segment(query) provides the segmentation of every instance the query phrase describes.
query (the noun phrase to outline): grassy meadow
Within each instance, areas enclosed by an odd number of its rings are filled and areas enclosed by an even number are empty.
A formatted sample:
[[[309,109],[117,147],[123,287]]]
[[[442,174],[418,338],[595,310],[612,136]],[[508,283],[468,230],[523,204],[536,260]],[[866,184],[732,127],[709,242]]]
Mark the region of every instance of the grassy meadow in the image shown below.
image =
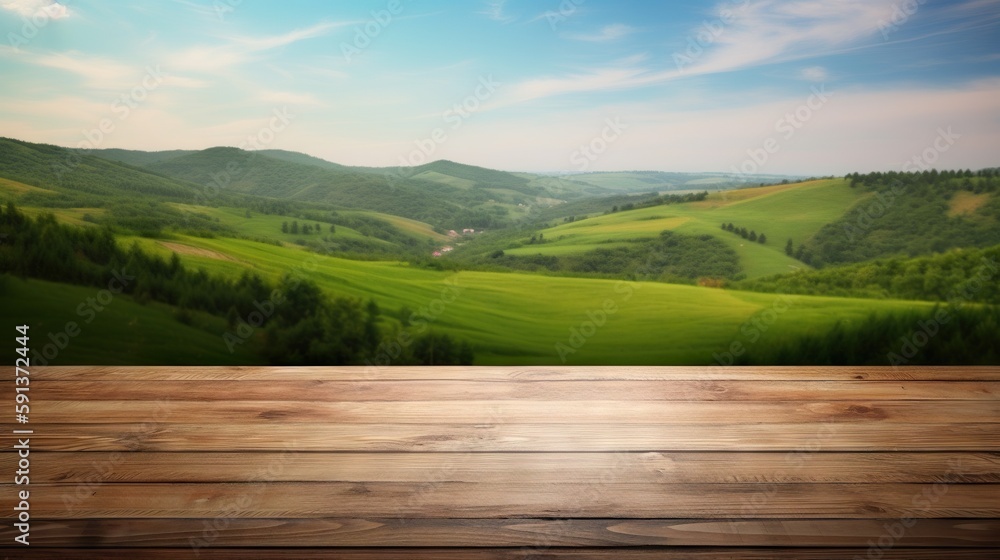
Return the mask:
[[[796,245],[810,238],[826,224],[840,217],[867,195],[852,188],[842,178],[787,185],[782,185],[713,193],[703,202],[652,207],[613,213],[562,224],[540,231],[547,243],[510,249],[510,255],[564,255],[584,252],[600,247],[612,247],[635,240],[655,238],[663,229],[690,235],[711,234],[737,252],[748,279],[789,272],[806,267],[803,263],[786,255],[784,249],[788,238]],[[735,234],[721,230],[721,223],[729,223],[768,235],[766,244],[750,242]]]
[[[322,256],[295,247],[280,247],[240,239],[181,237],[170,242],[206,252],[179,251],[182,262],[211,273],[236,277],[247,269],[274,280],[286,273],[299,274],[316,282],[328,295],[372,299],[384,310],[383,320],[395,328],[404,329],[393,313],[405,307],[415,312],[425,312],[429,328],[468,340],[476,347],[476,364],[563,364],[557,345],[561,342],[576,352],[563,352],[567,364],[712,364],[714,353],[723,353],[735,340],[749,346],[807,332],[822,332],[838,321],[862,321],[870,312],[931,308],[928,303],[805,296],[791,296],[787,311],[776,313],[778,319],[753,342],[753,325],[741,330],[744,324],[776,305],[782,310],[786,302],[776,295],[659,283],[541,276],[530,274],[427,270],[404,263],[366,262]],[[603,325],[578,348],[573,347],[572,329],[582,330],[593,314],[598,319],[605,304],[614,307]],[[122,242],[136,242],[151,252],[167,255],[171,252],[161,241],[132,237]]]

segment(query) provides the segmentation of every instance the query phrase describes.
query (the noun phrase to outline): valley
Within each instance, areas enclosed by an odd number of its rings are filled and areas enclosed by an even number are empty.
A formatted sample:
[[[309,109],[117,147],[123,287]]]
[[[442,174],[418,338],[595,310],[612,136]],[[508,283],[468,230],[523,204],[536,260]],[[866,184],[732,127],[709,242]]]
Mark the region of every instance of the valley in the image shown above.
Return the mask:
[[[230,286],[257,286],[257,293],[313,285],[321,297],[366,311],[366,348],[345,362],[380,366],[433,358],[435,344],[467,346],[476,365],[722,365],[801,358],[800,342],[838,332],[847,337],[875,321],[918,321],[950,302],[939,288],[864,283],[888,257],[902,282],[937,266],[953,285],[974,278],[982,266],[952,251],[987,250],[999,244],[996,171],[925,180],[932,219],[952,229],[936,231],[926,245],[886,246],[887,239],[909,239],[874,226],[863,233],[873,239],[852,250],[871,253],[858,260],[832,228],[878,200],[880,182],[870,176],[797,181],[779,178],[770,186],[745,186],[712,174],[602,173],[554,177],[489,170],[442,161],[411,169],[356,169],[289,152],[250,153],[228,148],[152,153],[115,150],[81,157],[79,166],[56,178],[49,168],[74,156],[60,148],[3,140],[0,144],[0,200],[18,208],[5,214],[1,292],[5,313],[45,317],[34,331],[57,334],[66,321],[80,321],[76,303],[96,288],[83,281],[62,280],[43,266],[13,264],[38,251],[18,246],[18,222],[49,219],[62,226],[37,224],[41,235],[69,235],[75,229],[109,232],[121,256],[102,259],[76,251],[68,270],[98,270],[126,257],[169,267],[179,287],[159,292],[154,276],[114,300],[79,337],[46,361],[69,364],[130,363],[194,364],[285,363],[274,342],[302,327],[297,317],[254,320],[250,299],[235,300],[229,312],[188,292],[204,278]],[[982,289],[968,299],[988,315],[1000,301],[995,289]],[[894,341],[887,337],[865,351],[864,361],[884,362]],[[310,349],[296,359],[338,363],[336,355]],[[968,337],[969,348],[996,343],[996,331]],[[321,332],[337,332],[337,323],[325,320]],[[429,355],[404,353],[429,343]],[[837,267],[822,261],[827,259],[861,263]],[[890,211],[883,224],[895,224]]]

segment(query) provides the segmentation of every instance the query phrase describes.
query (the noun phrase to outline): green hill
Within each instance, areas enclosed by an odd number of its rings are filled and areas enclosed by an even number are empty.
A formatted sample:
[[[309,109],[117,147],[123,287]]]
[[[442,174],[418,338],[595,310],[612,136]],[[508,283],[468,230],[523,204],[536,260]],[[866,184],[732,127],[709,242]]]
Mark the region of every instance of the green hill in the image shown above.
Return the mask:
[[[850,188],[846,181],[837,179],[785,185],[750,188],[711,194],[702,202],[665,205],[605,214],[561,224],[537,231],[546,241],[542,244],[520,244],[504,250],[506,254],[515,256],[546,255],[558,256],[583,253],[600,248],[623,247],[634,242],[655,239],[664,229],[689,236],[711,235],[736,252],[747,278],[757,278],[803,268],[805,264],[785,254],[785,241],[792,239],[799,243],[811,238],[826,224],[839,218],[868,194]],[[724,223],[766,234],[767,244],[751,242],[720,227]]]
[[[49,145],[35,144],[0,137],[0,177],[58,192],[58,199],[29,198],[33,201],[48,205],[70,205],[75,202],[80,206],[94,205],[110,197],[150,197],[192,201],[198,187],[147,172],[123,163],[114,162],[90,155],[82,155],[76,151]]]
[[[98,296],[98,289],[37,280],[24,280],[0,275],[0,297],[4,310],[4,316],[29,325],[32,347],[43,358],[52,357],[45,362],[33,361],[31,365],[64,364],[136,365],[141,364],[201,365],[251,365],[263,362],[250,348],[240,347],[231,353],[220,341],[226,326],[225,320],[198,313],[194,315],[190,325],[177,320],[175,308],[154,302],[139,305],[130,296],[118,295],[98,312],[84,305]],[[80,334],[69,337],[66,325],[70,322],[76,323]],[[10,364],[14,359],[13,347],[4,351]],[[63,340],[67,341],[63,349],[55,344]]]
[[[932,304],[908,302],[802,296],[786,301],[776,295],[647,282],[545,277],[527,274],[435,271],[417,268],[403,263],[357,261],[315,256],[303,250],[235,239],[180,237],[173,242],[199,250],[179,254],[184,264],[235,279],[249,269],[272,281],[289,272],[299,271],[320,286],[327,295],[374,299],[388,317],[416,318],[409,332],[431,329],[473,343],[477,364],[560,364],[605,364],[713,364],[736,340],[746,345],[769,344],[794,338],[803,332],[823,332],[837,321],[860,322],[873,310],[886,312],[930,308]],[[764,336],[748,338],[747,322],[776,307],[783,311]],[[173,250],[153,239],[136,239],[145,250],[167,257]],[[47,295],[41,290],[18,294],[24,307]],[[113,353],[116,342],[110,339],[97,348]],[[173,363],[181,357],[164,357],[159,363]],[[399,331],[405,327],[398,319],[391,319]],[[138,330],[124,337],[141,336]],[[399,336],[390,332],[389,340]]]

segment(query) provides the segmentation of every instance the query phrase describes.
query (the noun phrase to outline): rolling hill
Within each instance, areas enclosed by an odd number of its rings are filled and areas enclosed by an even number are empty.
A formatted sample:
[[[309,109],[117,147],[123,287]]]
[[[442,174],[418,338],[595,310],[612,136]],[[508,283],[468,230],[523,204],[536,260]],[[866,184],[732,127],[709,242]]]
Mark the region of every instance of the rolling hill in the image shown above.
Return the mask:
[[[826,224],[839,218],[870,194],[852,189],[845,180],[835,179],[793,184],[750,188],[710,194],[703,202],[663,205],[610,213],[548,227],[537,231],[546,241],[542,244],[526,244],[522,241],[504,250],[506,254],[515,256],[546,255],[560,256],[584,253],[595,249],[620,247],[639,241],[655,239],[664,229],[691,236],[711,235],[736,252],[748,279],[793,271],[808,266],[785,254],[785,242],[791,238],[796,245],[811,238]],[[725,222],[766,234],[767,244],[752,242],[720,228]]]

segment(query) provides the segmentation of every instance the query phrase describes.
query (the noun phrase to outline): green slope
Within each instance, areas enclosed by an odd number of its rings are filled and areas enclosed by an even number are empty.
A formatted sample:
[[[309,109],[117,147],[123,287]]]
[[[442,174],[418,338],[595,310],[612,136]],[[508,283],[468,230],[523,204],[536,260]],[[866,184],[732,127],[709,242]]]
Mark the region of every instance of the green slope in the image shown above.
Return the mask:
[[[317,256],[305,251],[231,239],[183,238],[180,242],[212,251],[225,259],[183,254],[181,260],[214,273],[235,275],[249,269],[271,278],[295,271],[317,282],[329,295],[374,298],[389,316],[404,306],[416,312],[424,311],[433,317],[432,328],[474,343],[478,364],[562,364],[557,344],[562,343],[573,349],[572,329],[587,328],[588,313],[599,315],[603,305],[615,305],[618,310],[574,352],[566,355],[568,364],[708,364],[735,341],[751,344],[740,326],[779,301],[779,296],[676,285],[482,272],[444,272],[415,268],[402,263],[364,262]],[[822,332],[838,320],[860,321],[871,312],[929,307],[924,303],[797,296],[757,343],[762,344],[805,332]],[[144,239],[139,243],[165,255],[170,251],[153,240]]]
[[[704,202],[659,206],[615,213],[558,225],[541,231],[548,243],[511,249],[508,253],[514,255],[560,255],[588,251],[598,246],[613,247],[615,243],[654,238],[664,229],[692,235],[712,234],[737,252],[748,278],[756,278],[790,271],[806,266],[784,254],[785,243],[790,237],[797,244],[810,238],[826,224],[840,217],[866,195],[850,188],[844,180],[836,179],[770,187],[763,187],[711,194]],[[732,233],[720,230],[721,223],[730,223],[767,235],[768,244],[752,243]]]
[[[49,345],[48,354],[57,349],[53,341],[67,340],[68,344],[48,362],[53,365],[118,364],[124,365],[141,364],[184,365],[215,364],[251,365],[261,363],[260,358],[245,348],[238,348],[231,354],[220,337],[226,328],[223,320],[196,313],[192,326],[181,323],[174,316],[172,308],[158,303],[138,304],[129,296],[117,296],[99,311],[87,307],[88,299],[97,298],[101,290],[37,280],[24,280],[2,276],[0,280],[0,301],[7,326],[25,324],[29,326],[30,347],[40,353]],[[65,334],[67,322],[77,323],[79,334],[71,338]],[[12,345],[4,350],[7,363],[13,363],[15,356]]]
[[[185,184],[119,163],[106,160],[90,155],[80,155],[76,152],[55,146],[29,143],[0,137],[0,177],[57,192],[60,199],[93,202],[105,197],[156,197],[190,201],[194,198],[196,187],[190,184]]]

